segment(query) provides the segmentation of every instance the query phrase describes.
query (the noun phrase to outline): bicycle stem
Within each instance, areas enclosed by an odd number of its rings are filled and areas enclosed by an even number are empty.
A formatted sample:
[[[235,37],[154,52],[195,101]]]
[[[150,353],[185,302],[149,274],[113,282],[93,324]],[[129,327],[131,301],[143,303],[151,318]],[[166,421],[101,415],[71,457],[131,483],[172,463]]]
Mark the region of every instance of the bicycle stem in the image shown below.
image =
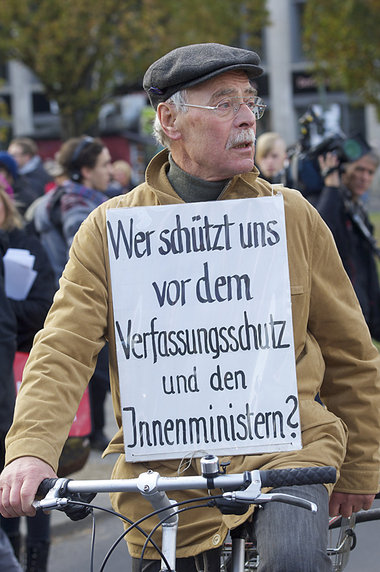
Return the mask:
[[[176,542],[178,526],[178,520],[177,507],[172,506],[176,501],[170,500],[165,492],[158,489],[158,483],[159,473],[149,470],[147,472],[140,474],[137,480],[137,487],[142,495],[149,500],[155,510],[161,510],[158,514],[161,521],[162,531],[162,553],[164,554],[169,565],[169,570],[176,570]],[[161,572],[167,571],[168,569],[164,561],[161,559]]]
[[[140,493],[149,500],[155,510],[168,508],[167,510],[161,511],[158,516],[167,526],[175,526],[178,522],[177,510],[172,507],[174,501],[170,501],[166,493],[158,488],[159,473],[149,470],[147,472],[140,474],[137,480],[137,487]]]

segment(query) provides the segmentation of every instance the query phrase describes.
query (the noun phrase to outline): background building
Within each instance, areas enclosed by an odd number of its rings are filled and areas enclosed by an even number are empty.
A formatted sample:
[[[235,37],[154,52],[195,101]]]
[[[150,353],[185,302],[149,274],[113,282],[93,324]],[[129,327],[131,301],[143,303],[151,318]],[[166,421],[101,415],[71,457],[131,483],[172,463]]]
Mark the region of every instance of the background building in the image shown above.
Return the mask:
[[[331,91],[328,87],[320,91],[311,75],[302,50],[301,33],[301,23],[305,0],[267,0],[271,25],[263,29],[263,39],[260,51],[265,72],[258,82],[259,93],[270,107],[258,125],[258,133],[268,130],[278,131],[290,146],[296,144],[300,137],[300,126],[299,119],[312,106],[318,106],[319,111],[326,114],[327,124],[331,131],[341,128],[346,135],[360,132],[369,142],[380,150],[380,126],[373,107],[355,104],[344,92]],[[29,70],[17,61],[11,61],[0,67],[0,76],[4,79],[0,85],[0,96],[5,102],[9,110],[12,136],[29,136],[38,141],[42,157],[51,157],[60,143],[60,125],[59,110],[55,102],[48,101],[44,94],[43,87]],[[146,104],[145,93],[139,92],[117,97],[102,108],[99,118],[100,135],[106,139],[114,159],[122,156],[133,162],[136,172],[144,171],[144,163],[152,152],[151,142],[140,128],[140,115]]]
[[[313,105],[317,105],[323,110],[330,109],[330,123],[339,122],[341,128],[346,135],[360,132],[369,142],[380,150],[380,126],[373,107],[360,105],[350,99],[345,93],[329,90],[319,90],[309,71],[309,66],[302,49],[302,16],[306,0],[267,0],[267,6],[270,13],[271,25],[265,28],[263,38],[263,61],[266,72],[266,81],[263,87],[268,93],[265,97],[270,105],[270,110],[264,128],[278,131],[290,146],[300,137],[299,118]]]

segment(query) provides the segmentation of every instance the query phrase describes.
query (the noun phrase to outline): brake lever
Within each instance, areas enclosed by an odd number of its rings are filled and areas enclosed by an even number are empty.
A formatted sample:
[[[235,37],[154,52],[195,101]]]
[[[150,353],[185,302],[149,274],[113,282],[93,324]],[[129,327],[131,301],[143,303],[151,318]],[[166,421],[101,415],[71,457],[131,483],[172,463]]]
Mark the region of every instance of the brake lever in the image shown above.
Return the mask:
[[[257,487],[253,482],[254,487],[251,485],[246,489],[242,491],[225,492],[222,496],[228,500],[241,502],[249,504],[263,504],[267,502],[274,502],[272,501],[282,502],[310,510],[312,513],[316,513],[318,509],[316,504],[310,501],[295,496],[282,493],[262,493],[259,491],[256,495]]]
[[[64,478],[59,478],[45,496],[42,500],[33,501],[33,505],[36,510],[38,509],[47,510],[56,509],[65,512],[70,519],[74,521],[80,520],[88,516],[92,511],[92,507],[78,504],[83,502],[87,504],[91,502],[96,495],[96,493],[90,493],[84,494],[78,493],[74,493],[66,497],[67,484],[69,483],[70,479]]]
[[[63,478],[58,478],[53,486],[42,500],[36,500],[31,504],[36,510],[38,509],[47,510],[65,506],[69,503],[67,498],[61,498],[62,490],[65,490],[67,483],[69,479]]]

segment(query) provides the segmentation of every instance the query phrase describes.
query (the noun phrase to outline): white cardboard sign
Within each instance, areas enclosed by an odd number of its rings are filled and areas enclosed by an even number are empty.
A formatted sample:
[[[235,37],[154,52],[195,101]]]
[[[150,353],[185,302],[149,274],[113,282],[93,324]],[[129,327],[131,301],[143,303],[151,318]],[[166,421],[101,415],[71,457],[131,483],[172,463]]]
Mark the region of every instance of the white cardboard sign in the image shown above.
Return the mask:
[[[200,456],[206,452],[218,455],[251,454],[299,449],[301,445],[283,198],[279,194],[271,197],[162,206],[109,209],[107,215],[107,223],[117,354],[126,460],[135,461],[182,458],[186,455]]]

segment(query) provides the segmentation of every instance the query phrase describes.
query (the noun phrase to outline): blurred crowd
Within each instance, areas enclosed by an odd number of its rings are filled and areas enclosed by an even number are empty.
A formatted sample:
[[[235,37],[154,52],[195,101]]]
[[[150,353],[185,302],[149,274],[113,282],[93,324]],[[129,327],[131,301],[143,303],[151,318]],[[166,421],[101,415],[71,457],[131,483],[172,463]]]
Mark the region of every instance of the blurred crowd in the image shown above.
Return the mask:
[[[374,234],[374,227],[370,220],[368,209],[369,196],[375,183],[375,175],[380,163],[380,156],[361,137],[357,146],[357,157],[353,160],[348,160],[340,151],[339,144],[335,150],[324,150],[329,145],[321,145],[320,149],[325,151],[315,156],[311,154],[289,154],[284,140],[278,133],[268,132],[259,136],[257,140],[255,162],[261,177],[274,184],[281,184],[299,190],[316,208],[332,232],[345,269],[353,285],[372,336],[375,340],[380,341],[380,289],[377,262],[380,258],[380,250],[377,246]]]
[[[41,329],[57,288],[73,238],[79,227],[92,210],[109,198],[132,190],[133,171],[126,160],[112,161],[110,151],[100,139],[83,135],[66,141],[54,157],[44,162],[39,155],[36,143],[28,138],[18,138],[11,141],[7,151],[0,151],[0,244],[2,254],[0,292],[2,297],[1,340],[2,369],[0,415],[0,448],[4,443],[4,438],[12,417],[15,395],[14,383],[9,384],[14,356],[19,353],[27,355],[31,348],[35,334]],[[354,161],[342,162],[334,152],[323,153],[318,158],[317,173],[312,181],[312,201],[305,190],[305,185],[300,176],[299,162],[289,155],[284,139],[277,133],[269,132],[261,135],[257,140],[255,161],[262,177],[274,185],[281,184],[301,191],[320,213],[333,233],[344,266],[352,282],[373,338],[380,341],[380,291],[376,260],[380,257],[366,205],[368,196],[380,161],[374,150],[369,149]],[[0,543],[5,532],[17,558],[25,554],[27,572],[46,570],[50,541],[50,526],[49,515],[41,513],[27,522],[26,546],[21,548],[20,519],[1,520]],[[109,389],[108,366],[108,349],[106,345],[99,355],[97,365],[89,385],[91,420],[91,430],[88,437],[91,448],[103,451],[108,444],[108,436],[104,434],[105,418],[104,402]],[[4,455],[2,450],[0,462],[1,469]],[[84,439],[79,446],[86,448]],[[14,570],[18,570],[16,561]]]
[[[12,417],[16,389],[15,365],[24,355],[24,362],[31,348],[35,334],[41,329],[52,302],[74,235],[83,221],[94,208],[109,198],[131,190],[132,168],[125,159],[112,162],[110,152],[100,139],[84,136],[67,140],[54,158],[43,162],[35,142],[28,138],[17,138],[11,141],[7,151],[0,151],[0,204],[1,274],[0,293],[2,297],[1,344],[2,365],[0,389],[0,442],[1,448]],[[90,447],[103,452],[110,441],[104,431],[105,421],[105,398],[109,390],[108,349],[106,345],[99,355],[97,365],[89,385],[90,419],[88,425],[90,434],[75,438],[69,438],[62,454],[61,476],[66,476],[68,470],[78,470],[86,461]],[[0,544],[6,534],[17,558],[25,560],[25,569],[29,572],[46,571],[50,542],[50,515],[39,512],[35,518],[27,518],[26,546],[21,546],[20,519],[1,519]],[[4,462],[3,450],[0,460],[0,471]],[[16,560],[14,570],[20,570]]]

